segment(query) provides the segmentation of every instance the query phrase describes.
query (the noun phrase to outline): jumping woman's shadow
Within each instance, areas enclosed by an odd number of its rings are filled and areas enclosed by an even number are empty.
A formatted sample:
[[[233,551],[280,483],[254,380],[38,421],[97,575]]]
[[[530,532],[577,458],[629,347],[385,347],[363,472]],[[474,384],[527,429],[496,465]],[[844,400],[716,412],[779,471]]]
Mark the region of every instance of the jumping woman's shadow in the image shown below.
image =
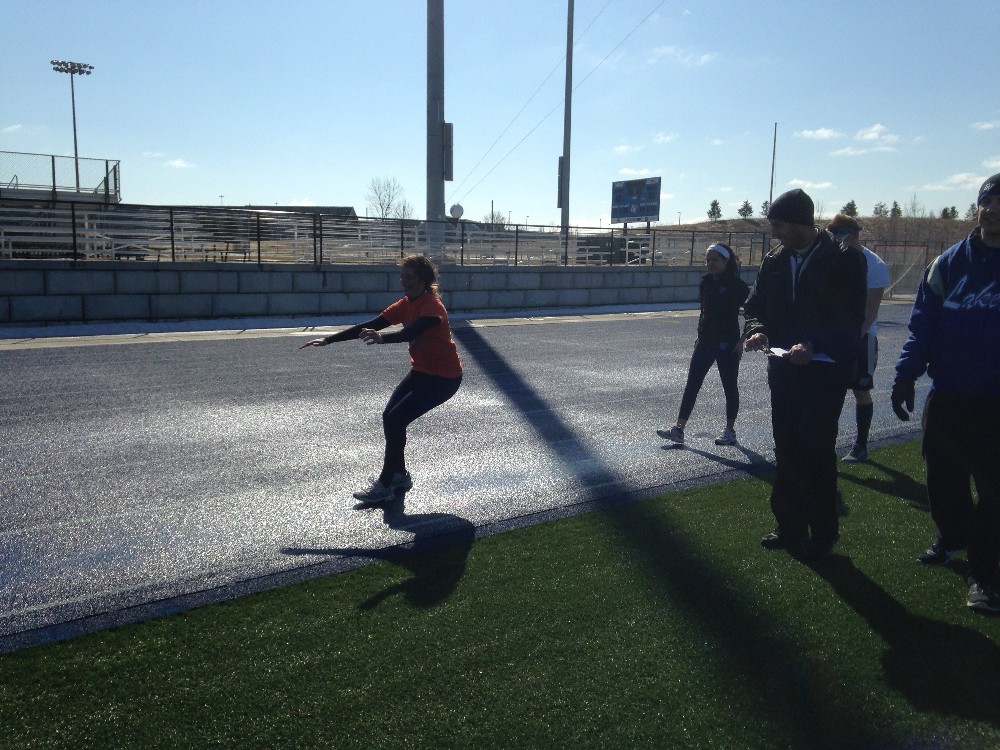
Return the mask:
[[[469,521],[453,514],[441,513],[409,514],[405,513],[405,492],[398,492],[396,499],[371,508],[371,512],[381,512],[386,525],[393,529],[413,533],[411,542],[380,549],[346,548],[283,548],[282,553],[290,555],[323,555],[372,558],[386,561],[409,570],[412,576],[379,592],[358,606],[362,609],[372,609],[389,597],[398,594],[414,607],[426,608],[434,606],[447,599],[454,591],[465,572],[467,558],[475,537],[475,526]]]

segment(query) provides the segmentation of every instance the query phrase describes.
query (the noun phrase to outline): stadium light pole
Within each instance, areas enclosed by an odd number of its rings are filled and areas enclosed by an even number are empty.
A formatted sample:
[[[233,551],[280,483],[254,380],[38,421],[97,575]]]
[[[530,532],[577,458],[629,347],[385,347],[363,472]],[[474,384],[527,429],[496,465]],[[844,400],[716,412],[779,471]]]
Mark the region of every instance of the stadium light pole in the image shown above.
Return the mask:
[[[82,63],[59,60],[50,61],[54,71],[69,74],[71,82],[71,91],[72,113],[74,145],[74,155],[76,188],[76,192],[80,193],[79,163],[77,133],[75,109],[75,96],[74,75],[90,75],[93,69],[92,65]]]

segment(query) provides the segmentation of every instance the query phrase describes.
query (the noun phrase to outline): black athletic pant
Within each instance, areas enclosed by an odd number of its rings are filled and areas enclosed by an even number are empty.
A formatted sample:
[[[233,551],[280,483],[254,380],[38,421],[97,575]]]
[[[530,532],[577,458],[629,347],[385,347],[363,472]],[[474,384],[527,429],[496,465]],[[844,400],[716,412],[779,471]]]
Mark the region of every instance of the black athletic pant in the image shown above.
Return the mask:
[[[922,446],[926,469],[927,491],[931,514],[937,528],[938,542],[949,550],[967,547],[971,575],[982,584],[1000,586],[1000,428],[1000,397],[977,397],[932,390],[925,405],[925,432]],[[973,503],[970,480],[975,482],[979,503]]]
[[[447,378],[411,370],[397,386],[383,412],[382,417],[386,444],[383,468],[379,478],[387,486],[394,473],[402,473],[406,472],[404,453],[406,442],[406,432],[408,425],[435,407],[450,399],[457,392],[463,377]]]
[[[741,356],[741,351],[734,351],[738,341],[720,342],[703,342],[699,339],[696,343],[690,363],[678,417],[686,422],[692,412],[696,399],[704,380],[713,363],[717,364],[726,400],[726,417],[730,422],[736,419],[739,409],[738,375]]]
[[[771,395],[773,436],[775,444],[776,472],[771,497],[771,508],[777,522],[779,534],[790,539],[807,539],[811,530],[813,539],[821,543],[832,543],[838,538],[836,441],[847,385],[844,375],[832,364],[815,362],[798,367],[783,359],[769,356],[768,379]]]

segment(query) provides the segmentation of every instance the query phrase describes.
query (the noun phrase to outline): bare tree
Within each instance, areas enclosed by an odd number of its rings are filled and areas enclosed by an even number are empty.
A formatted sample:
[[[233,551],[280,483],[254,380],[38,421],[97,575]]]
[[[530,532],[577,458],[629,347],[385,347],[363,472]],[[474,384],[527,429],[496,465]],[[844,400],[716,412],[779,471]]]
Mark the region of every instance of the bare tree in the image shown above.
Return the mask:
[[[401,199],[394,210],[392,216],[393,218],[405,220],[412,219],[414,216],[414,210],[412,205],[408,201]]]
[[[507,221],[508,215],[503,214],[503,212],[495,209],[483,216],[482,222],[485,227],[492,231],[497,232],[505,230],[507,226]]]
[[[412,208],[405,200],[403,189],[395,178],[385,177],[383,178],[373,178],[369,184],[366,196],[368,212],[369,215],[382,219],[393,218],[410,218],[406,216],[398,216],[403,209],[412,215]]]

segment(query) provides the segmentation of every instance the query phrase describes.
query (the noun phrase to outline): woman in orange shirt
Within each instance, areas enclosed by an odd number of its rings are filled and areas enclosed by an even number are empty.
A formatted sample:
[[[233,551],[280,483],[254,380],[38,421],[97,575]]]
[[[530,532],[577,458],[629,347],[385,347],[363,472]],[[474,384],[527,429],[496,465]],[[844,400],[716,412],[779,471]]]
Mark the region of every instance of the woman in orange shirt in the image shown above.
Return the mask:
[[[415,253],[401,260],[400,280],[405,296],[385,309],[378,317],[329,336],[312,340],[300,347],[319,346],[359,338],[369,345],[409,342],[411,369],[396,388],[382,414],[386,445],[382,471],[369,488],[354,493],[355,498],[369,505],[394,499],[396,490],[409,490],[414,483],[405,465],[404,451],[408,424],[455,395],[462,381],[462,366],[451,333],[447,312],[439,296],[437,271],[429,259]],[[396,324],[403,324],[400,331],[384,334],[379,331]]]

